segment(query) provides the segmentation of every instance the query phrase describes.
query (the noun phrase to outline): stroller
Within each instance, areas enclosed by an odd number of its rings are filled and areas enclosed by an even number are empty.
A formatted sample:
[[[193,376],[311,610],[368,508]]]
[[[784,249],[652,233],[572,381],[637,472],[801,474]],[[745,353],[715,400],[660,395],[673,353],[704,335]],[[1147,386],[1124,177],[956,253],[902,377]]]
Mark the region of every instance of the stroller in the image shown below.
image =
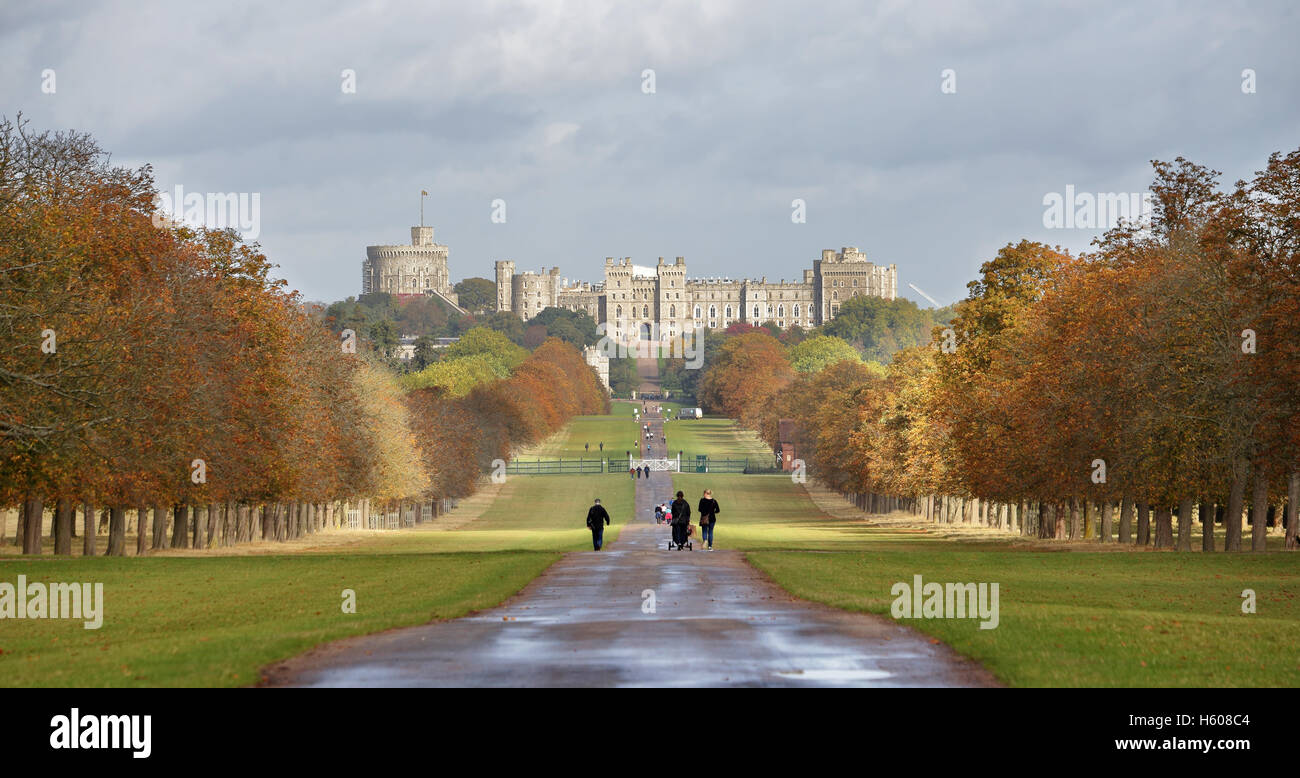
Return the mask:
[[[674,547],[678,550],[687,549],[694,550],[690,539],[694,532],[694,526],[689,523],[685,524],[673,524],[671,528],[672,530],[672,538],[668,542],[667,548],[671,551]]]

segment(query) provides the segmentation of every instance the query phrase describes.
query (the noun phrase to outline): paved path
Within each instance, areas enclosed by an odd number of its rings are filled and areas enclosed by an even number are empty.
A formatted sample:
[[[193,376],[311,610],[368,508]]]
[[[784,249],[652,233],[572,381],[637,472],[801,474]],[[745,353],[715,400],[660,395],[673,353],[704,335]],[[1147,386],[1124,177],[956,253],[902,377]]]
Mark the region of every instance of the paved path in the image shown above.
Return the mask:
[[[351,686],[994,686],[992,677],[978,665],[885,618],[849,613],[797,600],[758,574],[736,551],[667,551],[669,528],[654,522],[653,505],[671,495],[671,474],[655,473],[637,484],[636,516],[605,551],[569,553],[504,605],[469,617],[337,642],[275,666],[267,674],[270,685]],[[657,443],[662,446],[662,421],[654,421]],[[725,545],[725,526],[720,523],[720,539]]]

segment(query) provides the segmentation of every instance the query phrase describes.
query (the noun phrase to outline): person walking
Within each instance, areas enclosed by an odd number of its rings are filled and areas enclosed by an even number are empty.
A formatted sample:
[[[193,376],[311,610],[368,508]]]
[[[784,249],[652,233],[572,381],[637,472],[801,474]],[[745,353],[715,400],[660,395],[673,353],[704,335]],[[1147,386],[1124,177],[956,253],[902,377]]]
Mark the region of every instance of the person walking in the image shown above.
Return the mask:
[[[700,524],[703,542],[707,543],[707,550],[713,550],[714,525],[716,521],[716,515],[720,512],[720,508],[710,489],[705,489],[697,507],[700,515]]]
[[[671,505],[673,541],[676,545],[678,550],[681,550],[687,541],[690,522],[690,510],[689,503],[685,500],[683,491],[677,491],[676,498]]]
[[[600,499],[596,498],[588,513],[586,524],[591,531],[594,550],[601,551],[603,543],[603,531],[605,526],[611,523],[609,514],[601,504]]]

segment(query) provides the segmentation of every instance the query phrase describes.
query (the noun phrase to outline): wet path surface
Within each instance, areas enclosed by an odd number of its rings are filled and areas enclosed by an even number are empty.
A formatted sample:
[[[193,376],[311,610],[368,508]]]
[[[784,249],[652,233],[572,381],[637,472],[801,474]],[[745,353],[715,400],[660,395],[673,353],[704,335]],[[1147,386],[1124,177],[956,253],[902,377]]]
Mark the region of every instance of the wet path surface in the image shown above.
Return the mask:
[[[737,551],[668,551],[669,527],[655,524],[652,505],[671,496],[671,474],[656,473],[637,482],[636,516],[605,551],[568,554],[504,605],[465,618],[337,642],[268,669],[270,685],[351,686],[979,686],[996,684],[980,666],[888,619],[840,611],[795,599],[748,566]],[[662,422],[651,421],[659,448],[663,445]]]

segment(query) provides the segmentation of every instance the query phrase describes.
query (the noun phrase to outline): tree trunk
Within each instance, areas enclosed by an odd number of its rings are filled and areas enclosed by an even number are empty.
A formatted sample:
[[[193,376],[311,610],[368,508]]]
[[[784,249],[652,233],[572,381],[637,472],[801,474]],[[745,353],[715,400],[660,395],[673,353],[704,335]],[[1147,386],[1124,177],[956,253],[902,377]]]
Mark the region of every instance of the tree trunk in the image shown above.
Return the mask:
[[[1166,505],[1162,505],[1155,510],[1156,529],[1155,546],[1158,549],[1173,547],[1172,512],[1172,508]]]
[[[1290,472],[1288,479],[1288,492],[1285,516],[1286,532],[1285,549],[1290,550],[1297,550],[1300,542],[1297,538],[1297,504],[1300,500],[1300,472]]]
[[[1104,543],[1110,543],[1112,539],[1113,521],[1113,502],[1108,498],[1101,503],[1101,508],[1099,542]]]
[[[75,504],[71,498],[64,496],[59,496],[56,501],[54,528],[55,537],[54,544],[54,554],[59,555],[71,555],[73,529],[75,517]]]
[[[1144,501],[1137,501],[1137,545],[1144,547],[1150,544],[1151,540],[1150,527],[1150,506]]]
[[[1262,466],[1256,466],[1254,473],[1253,506],[1252,515],[1252,552],[1265,552],[1267,547],[1267,516],[1269,507],[1268,500],[1268,473],[1266,468]]]
[[[164,548],[166,544],[167,514],[167,509],[159,504],[152,505],[152,533],[151,548],[156,549]]]
[[[195,539],[193,548],[200,549],[208,549],[211,537],[212,505],[196,506],[194,520],[195,527],[194,532]]]
[[[23,511],[23,530],[22,547],[24,555],[40,555],[42,550],[43,513],[44,509],[43,498],[28,493],[24,502]]]
[[[1093,539],[1097,536],[1096,517],[1097,510],[1096,505],[1093,501],[1085,499],[1083,506],[1083,539]]]
[[[1071,497],[1068,529],[1068,539],[1072,541],[1080,539],[1080,529],[1081,525],[1080,516],[1080,500],[1076,497]]]
[[[187,503],[178,503],[173,506],[174,517],[171,544],[171,548],[184,548],[188,546],[189,532],[189,514],[190,508]]]
[[[110,507],[109,539],[106,555],[113,556],[125,556],[126,508],[119,506]]]
[[[1225,546],[1226,551],[1241,551],[1242,519],[1246,482],[1246,476],[1242,471],[1246,468],[1240,467],[1234,469],[1233,478],[1228,503],[1223,520],[1226,535]]]
[[[137,532],[136,555],[141,557],[147,553],[148,527],[148,514],[147,509],[141,506],[137,508]]]
[[[1132,500],[1126,496],[1122,496],[1119,509],[1119,535],[1118,542],[1124,545],[1128,545],[1132,543]]]
[[[1199,515],[1202,526],[1203,537],[1202,538],[1202,551],[1207,552],[1211,552],[1215,551],[1215,539],[1214,535],[1215,523],[1215,508],[1214,503],[1206,501],[1202,501],[1199,506]]]
[[[93,556],[97,553],[96,546],[97,537],[95,523],[95,512],[90,503],[83,503],[83,555],[88,557]]]
[[[1177,547],[1179,551],[1191,551],[1192,516],[1195,503],[1192,498],[1185,498],[1179,502],[1178,513],[1178,538]]]

